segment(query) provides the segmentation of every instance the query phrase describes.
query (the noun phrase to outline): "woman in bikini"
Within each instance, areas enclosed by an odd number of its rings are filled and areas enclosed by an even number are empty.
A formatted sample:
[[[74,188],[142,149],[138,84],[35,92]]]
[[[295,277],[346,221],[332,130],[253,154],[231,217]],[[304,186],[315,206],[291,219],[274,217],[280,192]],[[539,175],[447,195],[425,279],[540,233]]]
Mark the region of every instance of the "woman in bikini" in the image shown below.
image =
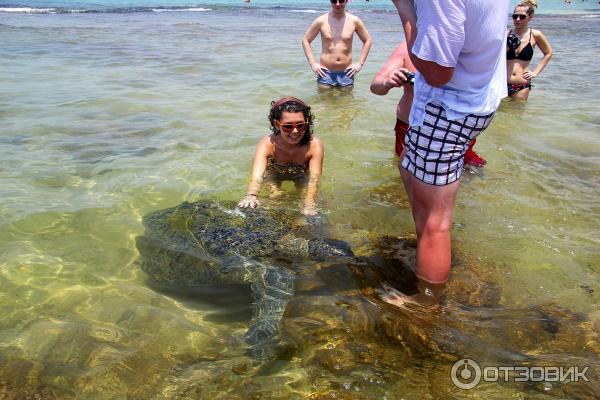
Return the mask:
[[[529,23],[534,15],[534,11],[537,6],[536,0],[526,0],[517,4],[512,15],[514,24],[514,28],[508,31],[506,59],[507,57],[507,83],[508,93],[511,98],[521,100],[527,100],[532,86],[531,81],[541,73],[548,63],[552,55],[552,49],[548,41],[542,32],[538,30],[529,28]],[[533,70],[529,69],[536,44],[544,56]]]
[[[254,208],[259,206],[258,195],[262,181],[267,180],[276,191],[283,180],[292,180],[298,189],[305,188],[304,207],[302,211],[305,215],[316,215],[316,196],[323,163],[324,149],[322,142],[316,137],[312,135],[313,115],[309,106],[299,99],[294,97],[285,97],[272,103],[269,115],[271,134],[261,139],[257,146],[253,163],[252,174],[245,197],[237,205],[242,208]]]

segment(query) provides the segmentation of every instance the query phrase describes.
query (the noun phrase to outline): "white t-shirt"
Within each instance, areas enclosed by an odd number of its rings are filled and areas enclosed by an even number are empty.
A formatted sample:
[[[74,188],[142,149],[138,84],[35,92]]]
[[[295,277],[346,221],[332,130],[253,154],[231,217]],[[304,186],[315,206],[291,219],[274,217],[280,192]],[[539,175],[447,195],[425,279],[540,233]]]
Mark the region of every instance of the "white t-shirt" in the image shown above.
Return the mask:
[[[507,18],[510,8],[510,0],[415,0],[417,19],[417,36],[412,51],[419,59],[433,62],[446,67],[455,67],[451,81],[439,88],[431,87],[419,73],[416,78],[414,90],[415,94],[410,116],[410,124],[414,126],[422,125],[427,103],[434,102],[444,107],[448,120],[454,120],[462,118],[470,114],[487,115],[496,110],[502,98],[507,96],[506,77],[506,34]]]

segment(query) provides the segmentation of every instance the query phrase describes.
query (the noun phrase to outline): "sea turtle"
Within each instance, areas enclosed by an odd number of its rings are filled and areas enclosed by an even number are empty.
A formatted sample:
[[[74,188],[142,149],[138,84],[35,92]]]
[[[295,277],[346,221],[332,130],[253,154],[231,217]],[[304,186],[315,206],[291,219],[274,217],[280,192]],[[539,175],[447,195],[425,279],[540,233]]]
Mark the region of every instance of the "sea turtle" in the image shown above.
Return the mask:
[[[264,344],[277,332],[279,323],[286,306],[294,291],[294,272],[286,267],[302,259],[317,260],[332,256],[341,257],[353,256],[350,247],[343,241],[314,237],[304,230],[294,227],[291,216],[282,211],[262,208],[241,210],[231,201],[201,200],[193,203],[185,202],[175,207],[150,213],[143,218],[145,233],[137,238],[137,247],[140,253],[141,267],[155,282],[176,287],[191,287],[206,283],[225,284],[250,284],[254,300],[252,317],[249,328],[245,335],[246,342],[251,346]]]

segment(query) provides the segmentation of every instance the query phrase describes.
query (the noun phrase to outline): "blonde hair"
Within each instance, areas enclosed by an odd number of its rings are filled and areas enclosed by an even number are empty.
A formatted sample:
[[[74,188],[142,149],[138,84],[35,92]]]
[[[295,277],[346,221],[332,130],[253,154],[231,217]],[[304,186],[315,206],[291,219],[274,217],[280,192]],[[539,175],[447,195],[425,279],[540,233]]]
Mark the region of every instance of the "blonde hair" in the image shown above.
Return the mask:
[[[527,13],[530,17],[534,14],[535,10],[536,7],[537,9],[537,0],[524,0],[517,4],[516,7],[527,7]]]

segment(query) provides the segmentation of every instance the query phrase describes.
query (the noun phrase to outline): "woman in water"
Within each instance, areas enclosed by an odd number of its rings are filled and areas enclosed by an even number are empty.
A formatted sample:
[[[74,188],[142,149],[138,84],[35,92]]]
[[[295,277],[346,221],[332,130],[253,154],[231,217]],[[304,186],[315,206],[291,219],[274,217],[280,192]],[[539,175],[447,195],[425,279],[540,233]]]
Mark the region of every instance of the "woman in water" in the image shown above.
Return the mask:
[[[516,5],[512,16],[514,25],[513,29],[509,30],[507,40],[507,83],[508,93],[511,98],[521,100],[527,100],[530,91],[532,87],[531,81],[541,73],[548,63],[552,56],[552,49],[548,41],[542,32],[538,30],[529,28],[529,23],[534,15],[534,11],[537,6],[537,0],[525,0]],[[534,51],[534,46],[538,46],[544,56],[533,70],[529,69]]]
[[[267,180],[274,190],[278,190],[282,181],[289,180],[293,181],[297,188],[306,188],[303,211],[305,215],[316,215],[316,196],[323,163],[324,149],[322,142],[316,137],[312,135],[313,115],[309,106],[299,99],[294,97],[285,97],[272,103],[269,115],[271,134],[261,139],[255,153],[251,178],[245,197],[237,205],[242,208],[248,207],[252,208],[259,207],[258,194],[263,179]]]

